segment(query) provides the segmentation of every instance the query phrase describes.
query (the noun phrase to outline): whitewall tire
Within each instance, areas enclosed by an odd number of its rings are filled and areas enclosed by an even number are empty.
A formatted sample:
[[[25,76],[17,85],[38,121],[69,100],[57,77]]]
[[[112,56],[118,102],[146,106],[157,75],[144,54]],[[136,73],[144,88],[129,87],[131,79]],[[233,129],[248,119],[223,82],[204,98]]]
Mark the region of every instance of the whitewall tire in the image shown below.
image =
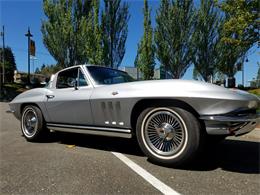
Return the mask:
[[[201,140],[200,126],[198,121],[194,115],[186,110],[176,107],[149,107],[142,112],[139,116],[137,122],[136,132],[137,136],[138,142],[142,150],[147,156],[151,160],[158,163],[167,165],[171,165],[176,166],[185,164],[191,161],[198,151]]]

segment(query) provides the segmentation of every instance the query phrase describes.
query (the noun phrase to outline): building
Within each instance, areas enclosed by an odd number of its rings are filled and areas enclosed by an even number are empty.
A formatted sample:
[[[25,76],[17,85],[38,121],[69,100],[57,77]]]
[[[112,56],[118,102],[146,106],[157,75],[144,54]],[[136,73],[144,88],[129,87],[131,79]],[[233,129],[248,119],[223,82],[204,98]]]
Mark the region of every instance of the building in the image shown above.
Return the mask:
[[[166,70],[162,67],[158,67],[160,68],[156,68],[154,71],[154,75],[153,79],[157,79],[155,80],[162,79],[171,79],[173,78],[171,73],[168,71],[164,71]]]
[[[250,88],[260,88],[260,80],[258,79],[253,78],[253,80],[247,82],[251,83],[250,84]]]
[[[119,69],[125,72],[126,72],[132,77],[137,80],[142,80],[142,73],[139,71],[138,70],[136,67],[119,67]]]
[[[27,83],[27,76],[28,74],[24,72],[18,72],[16,69],[14,72],[14,83],[19,83],[23,84]],[[37,82],[42,83],[46,81],[46,77],[45,75],[32,73],[30,74],[31,82],[32,83],[34,83],[35,80],[37,80]]]
[[[143,76],[142,77],[142,72],[138,71],[139,70],[135,67],[119,67],[119,69],[126,72],[132,77],[137,80],[142,80]],[[172,79],[172,75],[169,71],[165,72],[163,68],[161,67],[154,69],[154,74],[153,79],[157,80],[162,79]]]

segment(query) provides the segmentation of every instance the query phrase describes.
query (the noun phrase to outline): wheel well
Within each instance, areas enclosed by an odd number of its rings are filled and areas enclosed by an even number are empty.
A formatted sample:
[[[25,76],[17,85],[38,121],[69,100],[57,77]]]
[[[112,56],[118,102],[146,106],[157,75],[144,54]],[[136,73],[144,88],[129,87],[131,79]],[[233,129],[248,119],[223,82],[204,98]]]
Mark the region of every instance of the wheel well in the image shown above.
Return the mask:
[[[138,117],[144,109],[148,108],[149,107],[154,107],[159,106],[168,107],[172,106],[181,108],[186,110],[190,112],[197,118],[199,117],[199,114],[195,111],[193,107],[190,106],[190,105],[183,101],[174,99],[144,99],[137,102],[132,110],[131,115],[131,126],[134,131],[133,130],[134,134],[136,129],[136,124]]]
[[[20,116],[22,116],[22,112],[25,107],[29,105],[35,106],[40,109],[41,113],[42,111],[42,116],[45,122],[45,117],[43,113],[41,108],[40,107],[40,106],[35,103],[23,103],[22,105],[21,103],[20,110]]]
[[[38,107],[41,111],[41,108],[35,103],[23,103],[22,105],[21,103],[20,109],[20,113],[22,116],[22,112],[25,107],[29,105],[32,105]]]

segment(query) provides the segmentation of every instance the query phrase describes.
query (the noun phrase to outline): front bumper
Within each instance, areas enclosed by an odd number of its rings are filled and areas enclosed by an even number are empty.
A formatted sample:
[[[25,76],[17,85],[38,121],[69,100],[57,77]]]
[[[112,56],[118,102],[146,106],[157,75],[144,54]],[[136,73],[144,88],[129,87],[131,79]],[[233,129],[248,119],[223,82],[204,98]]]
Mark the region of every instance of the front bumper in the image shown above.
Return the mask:
[[[258,124],[260,119],[260,115],[258,114],[248,114],[250,115],[242,116],[238,116],[222,115],[202,116],[199,119],[204,120],[207,133],[211,135],[233,135],[237,136],[242,135],[248,133],[256,128],[257,124]]]

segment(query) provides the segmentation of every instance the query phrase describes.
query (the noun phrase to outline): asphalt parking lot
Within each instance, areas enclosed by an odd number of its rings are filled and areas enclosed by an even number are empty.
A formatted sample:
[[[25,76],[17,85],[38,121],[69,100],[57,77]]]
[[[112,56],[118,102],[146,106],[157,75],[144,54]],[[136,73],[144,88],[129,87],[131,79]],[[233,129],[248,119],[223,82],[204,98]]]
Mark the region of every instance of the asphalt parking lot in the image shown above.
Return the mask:
[[[215,147],[207,150],[198,161],[193,165],[180,169],[169,168],[156,165],[149,162],[140,150],[135,140],[74,134],[54,134],[50,139],[43,143],[28,143],[22,136],[20,129],[20,122],[11,114],[4,113],[8,108],[7,103],[0,103],[0,180],[1,194],[119,194],[161,194],[162,192],[156,187],[165,186],[166,193],[193,194],[260,194],[260,139],[253,133],[245,136],[233,138],[229,138]],[[127,158],[127,162],[120,160],[120,157]],[[149,178],[155,179],[149,183]],[[143,171],[138,170],[143,167]]]

